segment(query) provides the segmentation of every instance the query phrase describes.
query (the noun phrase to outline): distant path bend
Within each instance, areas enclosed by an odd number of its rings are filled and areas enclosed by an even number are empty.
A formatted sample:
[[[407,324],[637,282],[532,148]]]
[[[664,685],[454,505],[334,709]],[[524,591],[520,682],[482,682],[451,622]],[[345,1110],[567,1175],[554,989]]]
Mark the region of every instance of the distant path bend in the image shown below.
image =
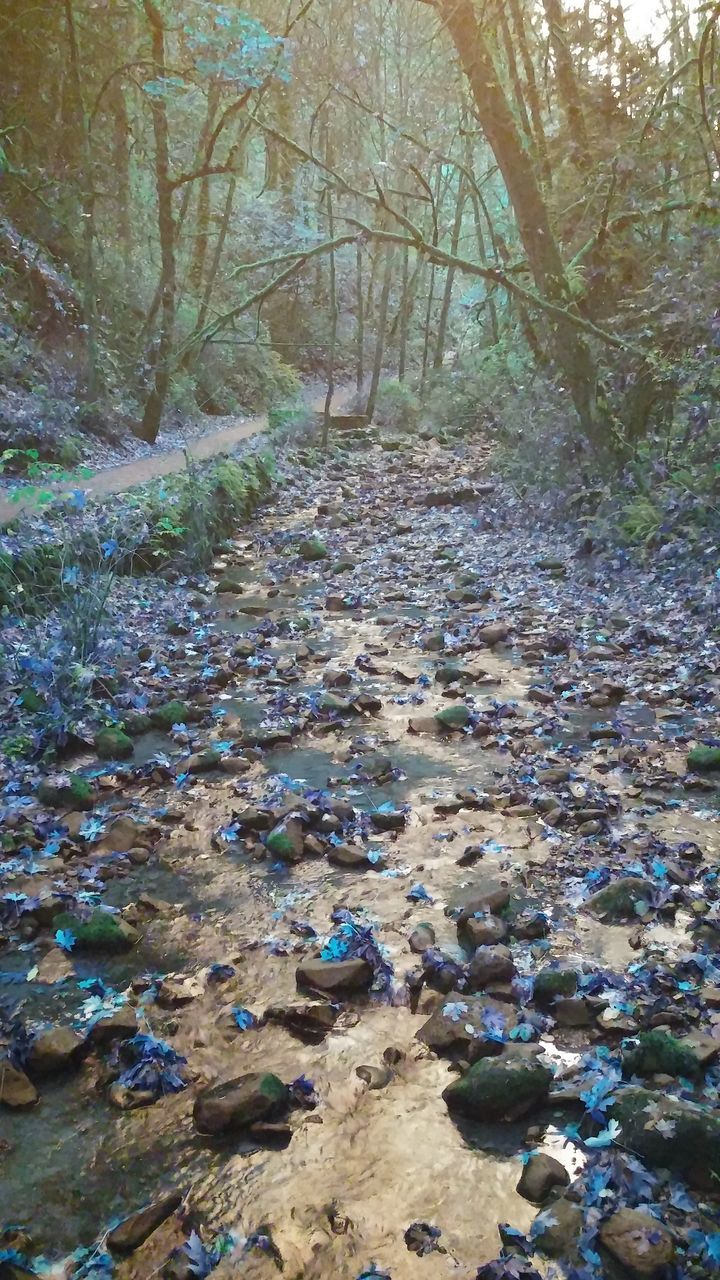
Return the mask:
[[[205,460],[228,451],[241,442],[267,430],[268,424],[267,414],[261,414],[226,426],[190,441],[184,449],[177,448],[125,463],[98,470],[91,477],[74,482],[71,478],[61,483],[38,484],[28,487],[28,496],[12,502],[5,496],[0,496],[0,523],[4,525],[25,509],[34,505],[33,495],[41,488],[59,495],[80,488],[90,496],[97,497],[121,493],[159,478],[182,471],[185,467],[185,453],[197,460]],[[342,408],[351,394],[348,389],[340,389],[334,398],[333,409]],[[321,412],[324,405],[324,398],[310,403],[309,408]]]

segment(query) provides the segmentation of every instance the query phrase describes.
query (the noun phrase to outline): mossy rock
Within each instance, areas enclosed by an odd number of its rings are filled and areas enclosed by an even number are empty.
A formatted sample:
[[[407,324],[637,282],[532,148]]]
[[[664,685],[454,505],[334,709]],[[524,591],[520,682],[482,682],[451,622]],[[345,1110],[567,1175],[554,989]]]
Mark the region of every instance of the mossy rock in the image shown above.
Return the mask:
[[[334,574],[341,574],[353,570],[356,566],[357,562],[349,558],[341,558],[332,564],[331,569]]]
[[[546,1101],[553,1073],[531,1056],[511,1055],[495,1058],[485,1058],[473,1064],[463,1077],[447,1086],[442,1095],[449,1109],[480,1121],[493,1121],[508,1116],[520,1116]]]
[[[68,775],[68,782],[45,779],[40,782],[37,792],[38,799],[41,803],[50,807],[65,808],[71,807],[83,811],[87,811],[93,807],[94,799],[94,790],[88,779],[81,775]]]
[[[87,920],[83,920],[69,912],[63,912],[56,916],[53,922],[55,929],[69,929],[75,937],[77,951],[116,953],[130,950],[139,940],[141,934],[118,916],[96,908]]]
[[[242,595],[245,589],[244,585],[234,578],[228,575],[224,575],[219,581],[216,589],[218,594],[235,594]]]
[[[167,732],[171,730],[174,724],[184,724],[195,718],[188,704],[177,699],[173,699],[155,708],[150,711],[150,720],[154,726]]]
[[[638,1087],[630,1087],[621,1090],[610,1105],[608,1115],[620,1124],[619,1140],[626,1149],[630,1150],[651,1166],[669,1170],[699,1190],[716,1190],[720,1181],[720,1114],[664,1094]],[[657,1120],[667,1120],[671,1125],[657,1126]]]
[[[329,553],[325,544],[317,537],[312,537],[301,542],[298,548],[298,553],[302,559],[308,562],[317,561],[328,557]]]
[[[423,648],[429,652],[441,652],[445,647],[445,642],[444,633],[440,632],[433,632],[426,637],[423,643]]]
[[[131,713],[125,717],[122,727],[125,733],[133,737],[137,737],[150,731],[152,724],[149,715],[142,713]]]
[[[702,1074],[702,1067],[696,1055],[690,1047],[663,1030],[654,1029],[640,1034],[638,1043],[627,1048],[622,1057],[623,1073],[626,1077],[637,1076],[645,1077],[656,1073],[692,1079]]]
[[[32,713],[40,713],[46,706],[46,699],[35,690],[31,688],[26,688],[21,692],[19,700],[24,709]]]
[[[187,636],[191,631],[191,626],[178,620],[173,619],[168,622],[166,629],[168,635],[175,637],[180,637]]]
[[[459,731],[463,729],[470,723],[471,715],[469,708],[463,704],[456,704],[443,709],[434,716],[435,722],[443,729],[453,731]]]
[[[690,770],[699,772],[714,771],[720,771],[720,747],[713,747],[700,744],[689,752],[687,758],[687,765]]]
[[[653,894],[654,888],[653,883],[638,877],[624,877],[615,881],[593,895],[585,905],[594,915],[611,920],[632,920],[645,913],[637,908],[639,904],[648,904]]]
[[[464,681],[467,677],[467,673],[464,668],[453,664],[445,664],[436,671],[435,676],[435,682],[443,686]]]
[[[193,775],[199,774],[210,771],[218,766],[222,758],[222,753],[212,748],[206,748],[201,751],[193,754],[186,760],[181,763],[181,768],[185,768],[187,772]]]
[[[352,705],[349,701],[329,692],[324,692],[319,701],[319,707],[321,711],[346,715],[355,713]]]
[[[573,969],[555,969],[548,966],[540,970],[536,975],[534,980],[533,997],[538,1006],[549,1006],[558,998],[574,996],[577,990],[578,982],[577,975]]]
[[[95,736],[94,745],[99,758],[106,761],[127,759],[133,755],[134,749],[132,740],[119,726],[107,726],[99,731]]]

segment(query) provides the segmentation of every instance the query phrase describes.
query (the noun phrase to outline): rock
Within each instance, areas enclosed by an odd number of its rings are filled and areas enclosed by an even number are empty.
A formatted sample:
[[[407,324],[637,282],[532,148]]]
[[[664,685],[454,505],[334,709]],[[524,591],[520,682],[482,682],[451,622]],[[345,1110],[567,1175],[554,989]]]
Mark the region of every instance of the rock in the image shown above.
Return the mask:
[[[578,1241],[583,1229],[583,1212],[580,1206],[570,1201],[564,1197],[560,1197],[552,1203],[549,1211],[543,1211],[542,1217],[533,1224],[532,1233],[535,1244],[539,1251],[548,1256],[566,1258],[572,1260],[577,1256]]]
[[[140,822],[127,814],[114,820],[104,834],[99,846],[103,852],[119,852],[126,853],[132,848],[137,848],[149,844],[151,840],[151,832],[148,825]]]
[[[205,748],[204,750],[193,753],[186,760],[182,761],[179,767],[182,772],[186,772],[192,775],[197,775],[211,770],[219,766],[222,756],[220,752],[211,748]]]
[[[411,951],[415,954],[421,954],[429,948],[434,946],[436,941],[436,935],[433,927],[430,923],[423,922],[414,929],[408,939]]]
[[[477,492],[473,487],[461,485],[446,489],[433,490],[425,494],[421,500],[422,505],[430,508],[435,507],[462,505],[477,499]]]
[[[149,711],[151,723],[157,728],[169,732],[175,724],[184,724],[199,719],[198,715],[191,709],[187,703],[177,699],[173,699]]]
[[[394,1074],[390,1067],[386,1065],[382,1067],[371,1065],[361,1065],[356,1068],[356,1072],[357,1077],[367,1084],[370,1090],[378,1090],[386,1087],[394,1079]]]
[[[474,951],[477,947],[487,947],[504,941],[508,934],[508,927],[505,921],[500,918],[489,913],[483,913],[471,916],[458,927],[459,942]]]
[[[580,1028],[589,1026],[592,1021],[591,1013],[587,1003],[583,998],[561,997],[556,999],[552,1009],[553,1016],[558,1025],[567,1027]]]
[[[483,990],[493,984],[510,982],[515,975],[516,969],[510,949],[502,944],[498,944],[490,946],[478,946],[469,964],[469,977],[472,991]]]
[[[296,863],[302,860],[304,849],[304,834],[302,821],[297,817],[288,817],[271,831],[266,838],[266,846],[269,853],[274,857],[287,862]]]
[[[653,882],[637,877],[632,876],[618,879],[590,897],[585,904],[586,908],[599,917],[612,921],[619,920],[636,920],[639,914],[636,910],[636,904],[650,902],[654,892]]]
[[[328,557],[329,553],[325,544],[317,537],[312,537],[302,541],[299,545],[298,549],[298,553],[301,558],[307,562],[317,561]]]
[[[574,970],[565,968],[554,968],[550,966],[545,966],[534,976],[533,999],[540,1008],[550,1008],[559,997],[571,997],[576,994],[578,982],[577,975]]]
[[[691,771],[702,772],[720,770],[720,747],[714,747],[703,745],[698,745],[687,754],[687,766]]]
[[[620,1138],[623,1145],[654,1167],[667,1168],[701,1191],[716,1188],[720,1173],[720,1116],[707,1109],[664,1094],[637,1087],[629,1087],[618,1092],[607,1113],[620,1124],[622,1131]],[[656,1127],[659,1120],[671,1122],[671,1126]]]
[[[94,789],[88,779],[78,774],[64,774],[53,778],[45,779],[39,783],[37,793],[38,799],[42,805],[54,808],[74,808],[84,812],[89,810],[93,807],[94,799]]]
[[[334,865],[353,870],[367,870],[373,865],[369,860],[365,851],[359,847],[350,845],[341,845],[335,846],[331,845],[327,853],[328,862]],[[381,864],[377,863],[378,870]]]
[[[95,736],[94,743],[96,752],[99,758],[106,761],[127,759],[133,755],[134,749],[132,739],[117,726],[109,726],[99,731]]]
[[[462,704],[456,704],[443,709],[434,716],[435,722],[439,725],[441,729],[451,731],[461,731],[470,723],[471,715],[469,708]]]
[[[315,1044],[320,1043],[336,1023],[340,1013],[340,1007],[334,1004],[318,1001],[310,1003],[276,1007],[272,1006],[265,1011],[265,1018],[269,1021],[281,1023],[292,1034],[304,1042]]]
[[[446,915],[458,910],[458,924],[462,925],[472,916],[478,913],[483,914],[488,912],[494,916],[504,911],[510,903],[510,891],[503,887],[496,887],[491,884],[481,882],[461,890],[456,899],[446,909]]]
[[[137,1012],[131,1005],[124,1005],[109,1016],[102,1018],[93,1024],[88,1033],[87,1041],[91,1046],[104,1049],[116,1041],[126,1040],[137,1033]]]
[[[442,1095],[449,1109],[480,1121],[489,1121],[522,1116],[546,1102],[553,1073],[540,1063],[529,1057],[511,1054],[497,1058],[484,1058],[474,1064],[463,1077],[447,1086]]]
[[[202,1135],[214,1135],[241,1130],[259,1121],[273,1120],[282,1116],[287,1110],[290,1101],[289,1088],[273,1073],[254,1072],[203,1090],[196,1099],[193,1110],[193,1120],[196,1128]]]
[[[524,1166],[517,1188],[517,1193],[533,1204],[543,1204],[555,1187],[569,1185],[570,1180],[568,1172],[558,1160],[544,1152],[532,1153]]]
[[[139,932],[119,916],[96,908],[88,920],[83,920],[68,912],[64,912],[57,915],[54,922],[56,929],[66,929],[71,931],[76,938],[75,947],[78,951],[113,953],[127,951],[137,944],[140,938]]]
[[[502,642],[508,638],[510,631],[509,625],[503,622],[495,622],[482,625],[478,629],[476,634],[479,640],[490,647]]]
[[[656,1217],[637,1209],[619,1208],[600,1226],[599,1237],[600,1243],[625,1270],[630,1276],[648,1279],[663,1274],[674,1260],[675,1250],[672,1238],[669,1232]]]
[[[459,683],[468,680],[468,672],[463,668],[453,664],[448,663],[439,668],[435,674],[435,682],[443,686],[450,684]]]
[[[19,1109],[32,1106],[38,1101],[38,1094],[34,1085],[23,1071],[15,1067],[6,1059],[1,1059],[0,1064],[0,1103],[12,1109]]]
[[[651,1075],[664,1074],[670,1077],[686,1077],[690,1079],[696,1078],[703,1073],[704,1067],[690,1045],[684,1040],[679,1040],[663,1030],[655,1029],[641,1032],[636,1043],[630,1042],[624,1049],[622,1057],[623,1075],[627,1078],[634,1076],[646,1077]],[[716,1052],[720,1052],[720,1042],[714,1041]]]
[[[488,1039],[483,1041],[475,1035],[485,1033],[485,1019],[490,1014],[509,1031],[516,1023],[517,1019],[513,1006],[502,1005],[485,997],[478,997],[450,990],[416,1034],[416,1038],[439,1054],[457,1054],[465,1057],[471,1045],[478,1057],[500,1054],[503,1049],[502,1043]]]
[[[373,979],[373,971],[371,965],[362,958],[355,957],[337,961],[325,961],[318,958],[304,960],[296,969],[296,981],[299,988],[307,988],[332,993],[348,992],[368,989]]]
[[[388,810],[376,809],[371,811],[370,817],[374,827],[381,832],[397,830],[404,828],[406,824],[406,813],[401,810]]]
[[[225,574],[219,580],[216,589],[217,594],[229,594],[242,595],[244,590],[244,585],[235,578],[228,574]]]
[[[111,1251],[123,1254],[129,1254],[142,1245],[157,1228],[181,1206],[183,1198],[181,1192],[171,1192],[124,1219],[107,1234],[106,1243]]]
[[[39,1031],[32,1041],[27,1060],[28,1074],[32,1077],[40,1077],[55,1074],[78,1066],[85,1044],[84,1038],[72,1029],[65,1027],[57,1027]]]

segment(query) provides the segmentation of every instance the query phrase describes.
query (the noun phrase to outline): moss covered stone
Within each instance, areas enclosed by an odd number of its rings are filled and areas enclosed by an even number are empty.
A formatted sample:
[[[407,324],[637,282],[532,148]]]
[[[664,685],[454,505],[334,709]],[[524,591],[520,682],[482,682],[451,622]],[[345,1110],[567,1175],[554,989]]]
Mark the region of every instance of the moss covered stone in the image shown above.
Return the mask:
[[[550,1006],[558,997],[571,997],[576,993],[578,984],[577,975],[573,969],[556,969],[548,966],[540,970],[535,976],[533,993],[536,1003],[541,1006]]]
[[[615,881],[593,895],[586,903],[587,908],[596,915],[611,920],[622,920],[635,919],[638,915],[643,914],[642,909],[638,910],[638,904],[649,903],[654,891],[653,883],[638,877],[626,877]]]
[[[39,785],[37,793],[39,801],[43,804],[52,807],[72,807],[84,811],[92,808],[94,797],[93,787],[87,778],[78,774],[64,775],[58,779],[44,779]]]
[[[31,688],[26,688],[21,692],[19,700],[24,709],[32,713],[38,713],[44,709],[46,705],[45,699],[35,690]]]
[[[220,578],[216,589],[218,594],[235,594],[242,595],[245,587],[236,579],[229,575],[225,575]]]
[[[169,732],[175,724],[187,723],[192,717],[188,704],[177,699],[173,699],[155,708],[150,711],[150,718],[154,726]]]
[[[436,723],[443,729],[457,731],[464,729],[469,724],[471,717],[469,708],[462,704],[456,704],[448,707],[437,713],[434,718]]]
[[[98,909],[93,911],[89,919],[83,920],[69,912],[61,913],[54,918],[54,929],[69,930],[76,938],[75,946],[79,951],[116,953],[130,950],[139,940],[140,934],[124,920],[113,914]]]
[[[714,747],[703,745],[699,745],[691,750],[688,754],[687,759],[688,769],[701,772],[706,771],[720,771],[720,747]]]
[[[627,1078],[634,1075],[643,1077],[659,1073],[679,1077],[695,1078],[702,1073],[702,1066],[693,1049],[663,1030],[655,1029],[640,1034],[637,1044],[629,1046],[622,1054],[623,1073]]]
[[[129,758],[133,753],[134,749],[132,740],[119,726],[108,726],[97,733],[94,741],[95,749],[100,759],[105,760],[120,760]]]
[[[298,548],[298,553],[302,559],[308,562],[317,561],[328,557],[329,552],[325,544],[316,536],[311,538],[305,539],[301,542]]]
[[[531,1056],[510,1054],[499,1058],[484,1058],[473,1065],[462,1078],[449,1085],[442,1095],[449,1109],[483,1122],[510,1116],[520,1116],[546,1101],[553,1073]]]
[[[667,1169],[700,1190],[717,1189],[720,1178],[720,1116],[708,1109],[647,1089],[631,1087],[619,1091],[607,1114],[621,1125],[619,1142],[652,1166]],[[658,1126],[660,1120],[670,1122]]]
[[[123,727],[125,733],[133,737],[137,737],[151,730],[152,724],[149,715],[142,713],[131,713],[124,718]]]

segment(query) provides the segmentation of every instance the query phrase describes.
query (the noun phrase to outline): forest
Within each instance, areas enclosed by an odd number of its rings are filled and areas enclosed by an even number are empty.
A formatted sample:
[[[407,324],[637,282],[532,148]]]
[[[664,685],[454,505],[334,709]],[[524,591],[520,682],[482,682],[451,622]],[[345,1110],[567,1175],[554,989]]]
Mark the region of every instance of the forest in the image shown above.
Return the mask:
[[[720,1252],[720,2],[694,0],[0,0],[0,1241],[0,1279],[352,1280],[711,1280]]]

